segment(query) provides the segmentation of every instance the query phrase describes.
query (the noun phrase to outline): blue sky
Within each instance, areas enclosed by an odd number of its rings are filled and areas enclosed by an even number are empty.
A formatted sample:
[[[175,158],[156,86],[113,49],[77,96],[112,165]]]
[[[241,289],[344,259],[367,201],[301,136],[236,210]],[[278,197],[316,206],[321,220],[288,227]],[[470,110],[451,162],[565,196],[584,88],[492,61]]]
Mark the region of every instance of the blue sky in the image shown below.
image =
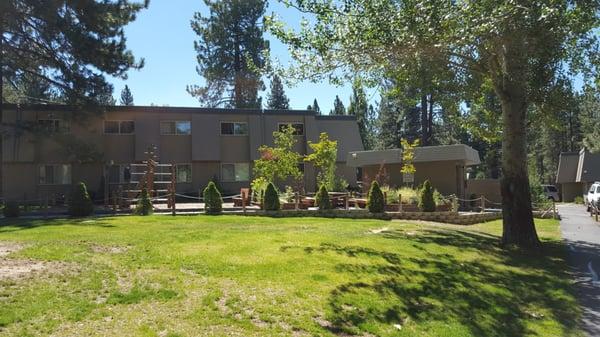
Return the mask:
[[[127,46],[136,56],[145,58],[145,67],[138,71],[130,71],[127,81],[111,78],[115,88],[114,94],[117,99],[126,83],[132,91],[136,105],[148,105],[152,104],[175,106],[200,106],[199,102],[188,94],[185,89],[187,84],[202,84],[202,79],[196,72],[196,60],[193,42],[197,37],[190,27],[190,21],[196,11],[207,13],[203,0],[151,0],[149,8],[139,13],[137,19],[126,28]],[[333,106],[333,101],[337,93],[347,107],[351,91],[350,84],[340,87],[324,83],[317,84],[304,82],[292,88],[285,88],[290,101],[290,106],[294,109],[305,109],[316,97],[322,110],[326,114]],[[275,12],[286,22],[295,28],[301,17],[295,9],[289,9],[275,1],[270,1],[267,13]],[[285,64],[289,59],[287,47],[277,40],[267,36],[270,41],[271,54]],[[260,96],[265,97],[267,91],[263,91]],[[267,90],[270,84],[266,81]]]

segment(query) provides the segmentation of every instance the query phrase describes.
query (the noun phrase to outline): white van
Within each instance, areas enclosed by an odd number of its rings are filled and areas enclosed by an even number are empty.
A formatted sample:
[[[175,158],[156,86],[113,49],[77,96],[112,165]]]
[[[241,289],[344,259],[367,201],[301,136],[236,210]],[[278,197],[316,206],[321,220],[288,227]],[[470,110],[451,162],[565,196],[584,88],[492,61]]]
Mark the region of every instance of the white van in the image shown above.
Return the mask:
[[[584,197],[588,212],[589,211],[591,210],[591,205],[593,204],[599,207],[598,203],[600,199],[600,182],[596,182],[591,185],[591,186],[587,194],[588,195]]]

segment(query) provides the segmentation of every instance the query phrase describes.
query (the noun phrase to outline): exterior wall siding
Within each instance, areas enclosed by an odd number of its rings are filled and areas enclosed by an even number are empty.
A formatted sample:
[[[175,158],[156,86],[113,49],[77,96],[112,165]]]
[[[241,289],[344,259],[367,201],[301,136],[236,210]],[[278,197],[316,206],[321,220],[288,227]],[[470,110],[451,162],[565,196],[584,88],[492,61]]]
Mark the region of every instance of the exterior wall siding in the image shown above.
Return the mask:
[[[197,194],[210,180],[217,179],[225,194],[238,194],[241,187],[249,187],[251,181],[229,182],[223,181],[221,174],[221,163],[250,163],[259,158],[258,147],[263,144],[273,145],[273,132],[278,130],[280,123],[303,123],[304,134],[296,136],[298,141],[295,150],[301,154],[306,154],[308,150],[307,141],[317,141],[319,132],[329,132],[330,138],[338,141],[338,174],[352,185],[356,184],[355,169],[345,166],[346,151],[360,151],[362,147],[355,120],[351,118],[315,117],[313,112],[303,111],[272,111],[217,109],[153,107],[117,107],[95,117],[70,122],[70,131],[66,138],[95,145],[101,155],[90,163],[82,164],[65,150],[64,146],[50,139],[38,139],[26,131],[17,137],[11,128],[5,127],[2,145],[2,193],[5,198],[22,200],[39,198],[52,194],[67,194],[70,190],[71,185],[39,185],[40,164],[71,164],[71,182],[84,181],[92,194],[103,198],[105,168],[111,163],[124,165],[143,162],[147,157],[146,152],[153,145],[161,163],[192,164],[192,183],[177,183],[177,192]],[[10,124],[22,119],[35,124],[40,119],[65,119],[72,113],[67,107],[35,106],[16,112],[14,107],[4,108],[3,122]],[[161,135],[160,128],[161,121],[191,121],[191,135]],[[134,121],[135,131],[131,134],[105,134],[104,125],[105,120],[120,121]],[[248,127],[248,134],[235,136],[221,135],[221,122],[245,122]],[[316,185],[315,170],[308,162],[305,166],[304,186],[308,192],[313,192]],[[109,183],[109,190],[115,189],[117,185]]]

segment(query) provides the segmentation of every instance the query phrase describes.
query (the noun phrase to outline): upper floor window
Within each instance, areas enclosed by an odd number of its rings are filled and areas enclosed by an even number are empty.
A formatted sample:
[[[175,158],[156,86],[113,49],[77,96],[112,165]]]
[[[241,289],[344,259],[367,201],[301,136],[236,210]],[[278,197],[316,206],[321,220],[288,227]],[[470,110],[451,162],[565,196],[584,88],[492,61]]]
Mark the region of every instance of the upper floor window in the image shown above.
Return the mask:
[[[291,126],[294,130],[293,135],[299,136],[304,135],[304,127],[303,123],[279,123],[278,126],[278,130],[279,132],[283,132],[286,127]]]
[[[247,123],[243,122],[221,122],[221,135],[246,135],[248,134],[248,130]]]
[[[127,135],[135,133],[135,126],[134,121],[127,121],[109,120],[105,120],[104,123],[104,134],[120,134]]]
[[[71,184],[71,164],[53,164],[51,165],[41,165],[39,168],[39,184],[48,185],[60,185]]]
[[[42,130],[52,133],[66,133],[70,132],[70,125],[68,121],[57,119],[40,119],[39,118],[38,123]]]
[[[160,131],[161,135],[191,135],[191,121],[160,121]]]

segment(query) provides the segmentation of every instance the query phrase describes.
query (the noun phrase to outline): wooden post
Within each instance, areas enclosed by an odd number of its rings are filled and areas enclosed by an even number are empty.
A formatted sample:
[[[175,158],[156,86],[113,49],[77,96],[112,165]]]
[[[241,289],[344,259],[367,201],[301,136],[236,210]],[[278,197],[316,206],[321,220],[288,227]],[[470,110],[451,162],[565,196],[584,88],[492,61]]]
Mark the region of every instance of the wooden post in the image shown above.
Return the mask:
[[[298,211],[299,209],[299,199],[300,201],[299,193],[297,192],[294,193],[295,206],[295,210]]]
[[[345,210],[349,210],[349,202],[350,194],[351,193],[347,192],[345,198]]]
[[[171,182],[170,195],[172,210],[172,216],[176,216],[176,183],[175,166],[173,163],[171,166]]]
[[[557,219],[556,205],[554,199],[552,199],[553,209],[553,219]]]
[[[482,194],[481,199],[481,212],[482,214],[485,210],[485,198]]]
[[[452,211],[454,212],[458,212],[458,197],[456,196],[452,196]]]
[[[247,196],[245,191],[242,188],[241,193],[241,197],[242,207],[243,213],[246,213],[246,200],[248,196]]]
[[[402,206],[403,208],[402,203],[402,196],[403,195],[399,194],[399,202],[398,211],[401,212],[403,211]]]

